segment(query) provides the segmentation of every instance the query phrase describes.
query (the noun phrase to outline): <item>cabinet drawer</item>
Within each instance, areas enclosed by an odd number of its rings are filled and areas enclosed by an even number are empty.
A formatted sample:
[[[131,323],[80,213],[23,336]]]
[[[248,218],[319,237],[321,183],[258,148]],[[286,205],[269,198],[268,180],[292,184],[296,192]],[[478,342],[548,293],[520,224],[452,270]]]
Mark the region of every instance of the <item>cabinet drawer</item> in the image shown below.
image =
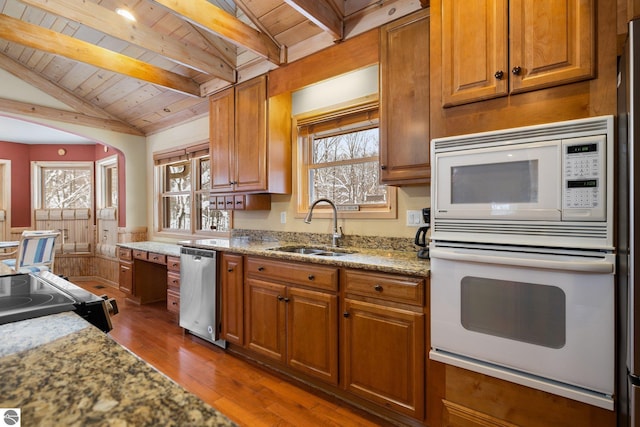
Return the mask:
[[[177,291],[180,287],[180,274],[172,271],[168,271],[167,276],[167,285],[169,288],[173,288]]]
[[[166,265],[166,255],[150,252],[149,251],[148,257],[148,261],[160,264]]]
[[[421,278],[398,276],[389,274],[373,273],[350,270],[345,271],[345,292],[352,294],[383,299],[389,301],[419,305],[424,305],[425,280]]]
[[[178,257],[171,256],[167,256],[166,260],[167,264],[167,269],[170,271],[180,272],[180,258]]]
[[[168,290],[167,291],[167,309],[170,313],[171,312],[179,314],[180,310],[180,294],[170,289]]]
[[[132,260],[132,250],[128,248],[124,248],[120,247],[118,249],[118,255],[119,259],[131,261],[129,260]]]
[[[148,253],[147,251],[139,250],[133,250],[133,258],[137,259],[146,260],[148,259]]]
[[[248,275],[255,278],[277,280],[289,283],[294,283],[321,289],[335,291],[338,289],[338,268],[320,266],[309,264],[299,264],[288,262],[277,261],[261,258],[253,258],[249,257],[247,260],[247,271]]]

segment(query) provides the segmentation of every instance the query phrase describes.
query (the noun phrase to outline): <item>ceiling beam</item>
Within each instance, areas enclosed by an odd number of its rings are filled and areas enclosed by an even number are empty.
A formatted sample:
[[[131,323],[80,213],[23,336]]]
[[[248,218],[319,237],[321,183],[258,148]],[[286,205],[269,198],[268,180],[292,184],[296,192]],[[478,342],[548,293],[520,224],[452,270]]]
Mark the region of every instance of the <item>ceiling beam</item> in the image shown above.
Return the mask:
[[[344,31],[343,19],[335,12],[327,2],[315,0],[284,0],[288,5],[297,11],[323,30],[331,34],[335,41],[343,39]]]
[[[117,127],[123,132],[136,135],[141,133],[139,130],[99,107],[92,104],[77,96],[68,90],[48,80],[37,72],[30,69],[4,54],[0,53],[0,67],[15,76],[72,108],[82,115],[92,117],[98,119],[106,119],[111,126]]]
[[[156,53],[178,63],[196,70],[230,82],[235,82],[235,70],[224,61],[207,52],[183,42],[178,41],[141,23],[126,20],[111,10],[91,2],[79,2],[75,0],[21,0],[24,3],[90,27],[106,34]]]
[[[120,121],[89,116],[81,113],[73,112],[8,99],[0,98],[0,111],[11,114],[16,114],[28,117],[33,117],[85,126],[134,135],[144,136],[143,132]]]
[[[199,84],[188,78],[180,75],[151,65],[141,61],[77,39],[25,22],[0,13],[0,38],[39,50],[58,55],[77,61],[86,63],[112,72],[128,76],[193,96],[200,96]]]
[[[214,33],[236,45],[243,47],[251,51],[277,65],[284,63],[284,51],[266,35],[246,24],[222,9],[204,0],[154,0],[154,1],[194,24]]]

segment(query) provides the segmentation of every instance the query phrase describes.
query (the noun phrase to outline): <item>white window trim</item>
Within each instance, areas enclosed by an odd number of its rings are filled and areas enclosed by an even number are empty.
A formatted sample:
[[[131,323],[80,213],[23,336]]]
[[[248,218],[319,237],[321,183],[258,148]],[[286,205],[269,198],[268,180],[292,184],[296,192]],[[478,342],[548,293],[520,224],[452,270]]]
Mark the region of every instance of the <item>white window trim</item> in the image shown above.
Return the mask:
[[[31,168],[32,194],[32,218],[35,222],[35,209],[42,209],[42,193],[40,188],[40,184],[42,177],[42,168],[63,168],[67,167],[72,168],[88,168],[91,172],[91,194],[92,202],[89,208],[93,214],[93,207],[95,204],[95,185],[94,162],[89,162],[79,161],[75,162],[43,161],[31,161]]]
[[[118,155],[113,155],[100,160],[96,161],[96,185],[95,189],[96,195],[96,200],[95,204],[97,209],[101,209],[107,207],[105,204],[107,189],[107,184],[105,170],[110,167],[118,167]],[[118,199],[120,199],[120,195],[118,195]]]

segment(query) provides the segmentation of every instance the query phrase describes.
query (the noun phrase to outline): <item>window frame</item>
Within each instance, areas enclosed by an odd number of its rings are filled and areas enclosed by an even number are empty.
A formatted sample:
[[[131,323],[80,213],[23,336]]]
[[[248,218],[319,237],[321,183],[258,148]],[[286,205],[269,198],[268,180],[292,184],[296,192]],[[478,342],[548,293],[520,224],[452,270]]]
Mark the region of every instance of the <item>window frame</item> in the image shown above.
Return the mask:
[[[312,146],[315,134],[324,137],[344,133],[350,130],[361,130],[375,128],[379,128],[379,111],[378,102],[374,101],[345,107],[323,109],[295,116],[293,120],[294,139],[297,150],[297,180],[296,184],[297,192],[297,204],[296,217],[301,218],[305,216],[310,206],[309,197],[311,190],[309,186],[309,173],[312,160]],[[375,205],[359,205],[359,210],[355,211],[338,209],[338,218],[371,219],[397,219],[397,191],[396,187],[385,185],[387,189],[387,203]],[[314,210],[314,216],[321,218],[332,218],[332,208],[326,204],[318,204]],[[353,162],[339,162],[343,164],[361,163],[364,159],[358,159]]]
[[[154,229],[157,234],[168,236],[186,236],[229,237],[233,226],[233,214],[229,210],[229,230],[222,231],[214,230],[200,230],[200,223],[202,219],[199,201],[202,195],[209,195],[209,201],[211,192],[210,188],[202,189],[201,163],[203,159],[208,159],[211,171],[211,160],[208,147],[208,142],[202,142],[197,144],[154,153],[154,192],[156,200],[154,207]],[[164,192],[166,166],[183,161],[188,161],[190,165],[190,190],[188,191],[190,215],[190,229],[178,229],[164,228],[164,207],[163,202],[166,195],[188,194],[185,192]]]
[[[31,173],[32,183],[32,216],[36,209],[44,209],[43,202],[43,193],[42,189],[43,169],[61,169],[65,168],[80,169],[88,169],[90,173],[90,177],[91,183],[90,188],[91,190],[89,207],[88,208],[91,214],[93,214],[96,199],[94,166],[94,162],[80,161],[31,161],[32,170]],[[76,208],[67,208],[71,210]]]
[[[120,200],[119,188],[115,188],[118,194],[118,202],[115,206],[111,203],[112,183],[110,179],[115,170],[117,178],[119,183],[120,178],[118,174],[118,154],[96,161],[96,186],[95,190],[96,194],[96,209],[107,208],[118,208]]]

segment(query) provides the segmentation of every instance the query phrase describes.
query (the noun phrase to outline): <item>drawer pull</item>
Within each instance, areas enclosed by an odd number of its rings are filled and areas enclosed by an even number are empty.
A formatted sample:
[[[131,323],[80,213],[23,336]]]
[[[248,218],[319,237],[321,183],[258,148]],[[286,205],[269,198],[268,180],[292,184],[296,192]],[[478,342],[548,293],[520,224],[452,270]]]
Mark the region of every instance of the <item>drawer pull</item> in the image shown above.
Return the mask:
[[[383,287],[379,284],[377,284],[374,286],[374,290],[378,292],[382,292],[383,291]]]
[[[348,318],[350,316],[349,312],[345,311],[343,314],[344,319],[345,318]]]
[[[262,266],[260,266],[256,269],[261,272],[264,271],[265,268]]]
[[[228,271],[230,273],[234,271],[234,269],[232,268],[228,268],[227,272]]]
[[[284,299],[284,297],[280,295],[277,296],[278,301],[283,301]]]
[[[312,281],[316,278],[315,277],[313,274],[309,274],[308,277],[309,280]]]

